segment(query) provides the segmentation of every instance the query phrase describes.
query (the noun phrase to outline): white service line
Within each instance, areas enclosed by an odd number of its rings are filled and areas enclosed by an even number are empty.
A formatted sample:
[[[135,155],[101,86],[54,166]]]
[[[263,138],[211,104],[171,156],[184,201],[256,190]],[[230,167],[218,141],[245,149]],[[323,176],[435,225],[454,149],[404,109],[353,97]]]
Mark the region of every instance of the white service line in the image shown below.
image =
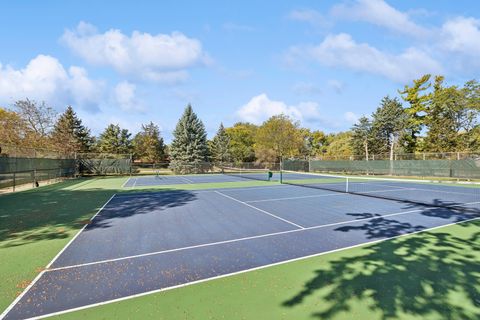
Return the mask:
[[[337,192],[335,193],[330,193],[317,195],[301,196],[294,197],[274,198],[267,199],[253,200],[245,201],[246,203],[250,203],[267,202],[274,201],[293,200],[299,199],[314,198],[330,196],[336,196],[349,195],[346,193]]]
[[[187,178],[183,177],[178,177],[181,179],[186,181],[190,184],[193,184],[195,182]]]
[[[7,314],[20,300],[33,286],[58,258],[71,244],[80,234],[86,227],[105,207],[115,196],[117,194],[113,194],[95,214],[75,235],[63,248],[38,275],[34,279],[24,290],[0,315],[0,319],[3,319]]]
[[[245,205],[258,211],[268,215],[277,219],[285,222],[296,227],[303,229],[305,229],[305,227],[295,223],[271,213],[264,210],[256,207],[245,202],[232,197],[223,193],[219,191],[216,191],[214,192],[222,196],[230,199],[237,202]]]
[[[54,268],[46,270],[44,271],[49,272],[63,270],[82,267],[92,265],[103,264],[112,262],[132,259],[156,255],[199,248],[220,245],[230,243],[240,242],[248,240],[263,238],[280,235],[299,232],[324,228],[334,226],[362,221],[406,214],[425,211],[428,209],[417,209],[413,210],[405,211],[382,215],[380,214],[366,218],[356,219],[309,227],[306,227],[302,229],[297,229],[277,232],[241,238],[234,239],[215,242],[178,248],[135,255],[118,258],[102,260],[98,261],[80,264]],[[430,210],[439,208],[431,208]]]
[[[122,301],[144,296],[157,293],[171,290],[197,284],[207,282],[214,280],[233,276],[278,265],[286,264],[291,262],[303,260],[328,254],[361,247],[383,242],[412,235],[430,231],[437,229],[462,223],[464,223],[480,219],[480,217],[474,218],[452,223],[425,229],[404,234],[385,238],[341,248],[296,258],[260,266],[235,272],[198,280],[183,284],[149,291],[106,301],[69,309],[32,318],[26,320],[40,319],[86,309]]]
[[[470,193],[466,193],[460,192],[451,191],[435,189],[429,189],[413,187],[403,187],[394,185],[380,184],[375,183],[374,185],[381,186],[383,186],[391,188],[399,188],[396,190],[391,190],[375,191],[375,192],[396,191],[414,190],[421,191],[425,191],[433,193],[445,193],[452,194],[467,195],[471,195]],[[352,185],[362,184],[371,185],[373,184],[367,182],[363,183],[357,183],[353,182]]]

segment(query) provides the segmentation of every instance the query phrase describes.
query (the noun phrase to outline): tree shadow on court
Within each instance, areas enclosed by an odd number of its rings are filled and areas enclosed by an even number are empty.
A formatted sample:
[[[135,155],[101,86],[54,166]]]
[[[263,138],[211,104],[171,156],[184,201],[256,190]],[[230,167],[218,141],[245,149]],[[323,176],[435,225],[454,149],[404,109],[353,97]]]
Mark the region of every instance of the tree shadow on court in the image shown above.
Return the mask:
[[[379,215],[375,218],[371,217],[372,216],[373,215],[369,213],[361,214],[356,213],[355,216],[362,216],[366,218],[370,217],[372,218],[368,222],[361,225],[348,225],[336,228],[335,231],[347,232],[354,231],[362,231],[367,237],[367,239],[381,239],[387,237],[393,237],[408,233],[417,232],[421,230],[425,229],[425,227],[421,225],[414,225],[408,222],[402,222],[395,219],[382,217]]]
[[[114,198],[109,204],[109,206],[102,210],[101,215],[97,216],[93,223],[92,223],[87,226],[87,230],[90,230],[100,228],[108,228],[112,226],[111,222],[116,219],[127,218],[135,215],[148,214],[163,214],[167,212],[166,209],[184,206],[188,203],[197,199],[197,196],[194,192],[182,190],[177,190],[173,192],[164,192],[152,194],[148,194],[121,196]]]
[[[19,246],[43,240],[65,239],[69,237],[83,227],[89,220],[105,203],[114,193],[125,193],[123,189],[111,188],[79,188],[86,181],[81,179],[67,181],[33,190],[3,195],[0,198],[0,248]],[[164,189],[166,197],[156,196],[156,206],[179,206],[195,199],[195,193],[187,191],[178,191],[169,193],[168,190]],[[142,194],[147,194],[152,191],[159,195],[159,189],[142,190]],[[129,213],[134,214],[142,213],[142,209]],[[172,196],[168,194],[179,194],[179,196]],[[153,200],[149,207],[154,206]],[[116,214],[123,214],[119,210]],[[148,204],[144,210],[148,210]]]
[[[300,307],[307,301],[315,300],[316,311],[310,315],[318,319],[344,318],[348,315],[353,316],[360,306],[382,319],[414,318],[453,319],[480,319],[480,232],[476,228],[480,227],[480,220],[460,224],[456,230],[463,230],[469,227],[469,232],[455,234],[446,232],[426,232],[415,235],[369,245],[352,251],[346,251],[338,258],[322,265],[314,272],[314,276],[303,285],[303,289],[281,304],[285,307]],[[419,226],[397,221],[392,217],[379,217],[367,221],[360,226],[344,226],[336,229],[340,232],[363,231],[371,239],[394,236],[418,230]],[[429,209],[421,213],[430,215]]]

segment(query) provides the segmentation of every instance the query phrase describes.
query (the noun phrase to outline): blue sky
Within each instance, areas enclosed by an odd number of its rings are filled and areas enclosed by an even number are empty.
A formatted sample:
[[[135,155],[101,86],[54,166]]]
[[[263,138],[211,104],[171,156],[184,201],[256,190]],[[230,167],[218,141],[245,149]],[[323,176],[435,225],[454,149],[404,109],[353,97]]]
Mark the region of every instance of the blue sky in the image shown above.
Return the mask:
[[[331,1],[138,1],[11,1],[0,4],[0,105],[10,107],[15,100],[27,97],[46,102],[60,111],[68,104],[72,105],[84,122],[97,135],[108,123],[116,123],[136,133],[141,125],[151,120],[159,125],[167,142],[171,140],[171,133],[186,104],[190,102],[204,123],[211,138],[221,122],[229,126],[238,120],[260,123],[273,114],[286,113],[307,127],[332,132],[347,130],[359,116],[372,113],[384,95],[396,96],[399,89],[424,73],[444,74],[449,84],[460,84],[475,77],[480,69],[480,1],[385,1],[379,0]]]

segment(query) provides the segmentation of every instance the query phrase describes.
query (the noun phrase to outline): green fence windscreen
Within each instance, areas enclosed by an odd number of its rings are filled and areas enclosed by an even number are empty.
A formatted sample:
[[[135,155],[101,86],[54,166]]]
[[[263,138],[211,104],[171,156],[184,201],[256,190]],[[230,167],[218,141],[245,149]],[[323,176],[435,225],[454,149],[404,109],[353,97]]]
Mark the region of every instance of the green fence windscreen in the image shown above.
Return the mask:
[[[80,174],[102,174],[100,175],[109,174],[131,174],[131,159],[78,159],[78,170]]]
[[[305,160],[284,160],[283,165],[285,170],[320,172],[330,172],[356,174],[368,174],[387,175],[406,176],[429,177],[443,177],[467,179],[480,179],[480,160],[472,159],[450,160],[373,160],[369,161],[363,160],[311,160],[310,162]]]

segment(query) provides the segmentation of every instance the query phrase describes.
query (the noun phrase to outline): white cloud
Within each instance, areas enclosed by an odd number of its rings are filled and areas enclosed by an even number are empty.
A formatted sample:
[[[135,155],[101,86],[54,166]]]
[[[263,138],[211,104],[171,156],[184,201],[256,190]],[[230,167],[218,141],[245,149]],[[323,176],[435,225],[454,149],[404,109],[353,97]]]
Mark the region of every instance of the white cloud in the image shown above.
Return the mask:
[[[312,83],[300,82],[298,83],[297,83],[293,86],[293,90],[296,94],[301,95],[319,95],[322,93],[322,89],[318,86]]]
[[[344,118],[348,123],[353,124],[357,122],[359,118],[359,116],[354,113],[349,111],[349,112],[344,113]]]
[[[288,17],[289,19],[299,21],[306,22],[314,26],[323,27],[329,26],[329,22],[322,14],[315,10],[309,9],[303,9],[301,10],[294,10],[289,13]]]
[[[112,29],[100,34],[94,26],[81,21],[75,30],[66,30],[61,39],[73,52],[91,64],[111,67],[120,74],[151,81],[175,81],[184,80],[188,75],[187,69],[197,65],[209,63],[208,58],[202,48],[200,41],[186,36],[178,31],[170,34],[159,34],[155,35],[134,31],[130,36],[123,34],[120,30]]]
[[[387,28],[396,32],[406,34],[417,37],[426,35],[428,34],[428,30],[417,24],[410,19],[409,15],[394,8],[382,0],[357,0],[353,5],[341,4],[337,5],[332,8],[331,13],[335,17],[348,19],[358,21],[363,21]]]
[[[345,85],[343,82],[333,79],[329,79],[327,83],[329,87],[333,89],[335,92],[339,94],[342,93],[345,87]]]
[[[480,20],[474,18],[456,17],[456,18],[446,21],[441,28],[441,45],[445,50],[464,54],[472,56],[478,56],[480,53]]]
[[[289,106],[282,101],[278,101],[270,100],[266,94],[264,93],[254,97],[237,111],[237,116],[240,120],[250,122],[256,124],[260,124],[272,116],[281,114],[285,114],[295,120],[308,122],[310,123],[323,122],[326,120],[321,116],[318,104],[314,102],[302,102],[296,105]]]
[[[19,99],[29,98],[46,102],[51,105],[57,107],[69,104],[93,110],[98,108],[97,104],[102,99],[104,83],[100,81],[90,79],[85,69],[79,67],[73,66],[66,70],[63,66],[56,58],[46,55],[39,55],[33,59],[22,69],[15,69],[10,66],[2,66],[0,63],[0,100],[6,103],[11,103]]]
[[[291,47],[286,56],[286,61],[303,61],[306,59],[312,59],[325,66],[336,67],[342,67],[357,71],[379,75],[398,82],[407,82],[426,73],[442,73],[442,69],[439,63],[431,57],[425,52],[415,48],[408,48],[403,52],[399,54],[393,54],[381,51],[373,47],[366,43],[356,43],[349,34],[342,33],[335,35],[329,35],[318,46]]]
[[[136,85],[131,83],[127,81],[122,81],[115,86],[114,91],[115,102],[119,105],[122,110],[127,111],[144,111],[143,104],[137,99],[136,94]]]

